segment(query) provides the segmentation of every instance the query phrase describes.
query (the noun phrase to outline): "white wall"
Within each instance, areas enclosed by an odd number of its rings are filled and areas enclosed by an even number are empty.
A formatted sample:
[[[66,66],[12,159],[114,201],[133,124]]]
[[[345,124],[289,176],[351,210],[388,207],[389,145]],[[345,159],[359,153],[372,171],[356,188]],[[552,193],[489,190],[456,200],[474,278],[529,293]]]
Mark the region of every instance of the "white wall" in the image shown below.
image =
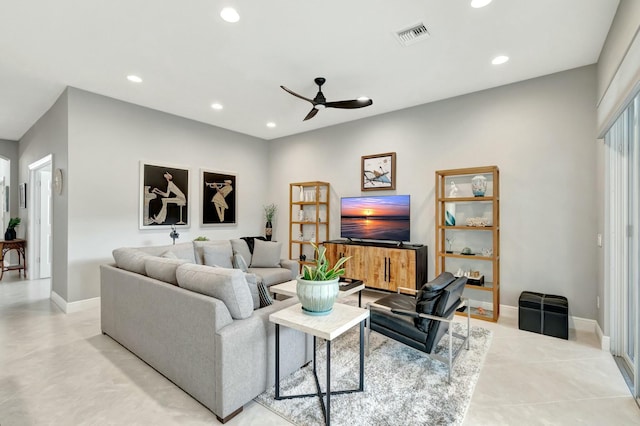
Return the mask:
[[[99,296],[99,264],[112,262],[111,252],[116,247],[170,244],[169,230],[138,230],[139,196],[139,161],[143,160],[158,164],[185,166],[190,169],[191,225],[190,229],[179,229],[179,242],[189,241],[201,235],[216,239],[264,234],[263,204],[267,203],[268,143],[259,139],[76,89],[69,88],[69,168],[66,179],[69,198],[69,292],[67,301],[75,301]],[[200,228],[199,199],[200,168],[237,173],[238,218],[235,226]]]
[[[288,184],[295,181],[316,180],[329,181],[332,186],[331,238],[339,238],[339,197],[360,195],[360,156],[393,151],[397,152],[397,194],[410,194],[412,198],[412,241],[429,245],[429,277],[434,275],[434,201],[435,170],[490,165],[499,165],[501,176],[501,303],[516,306],[520,291],[530,290],[563,295],[569,298],[571,315],[595,319],[596,273],[596,155],[595,132],[596,74],[594,65],[531,80],[271,141],[271,199],[282,207],[288,204]],[[276,231],[277,240],[288,241],[288,228],[281,225]],[[280,223],[288,223],[288,211],[282,208],[278,215]],[[326,110],[321,114],[348,114],[348,111]]]

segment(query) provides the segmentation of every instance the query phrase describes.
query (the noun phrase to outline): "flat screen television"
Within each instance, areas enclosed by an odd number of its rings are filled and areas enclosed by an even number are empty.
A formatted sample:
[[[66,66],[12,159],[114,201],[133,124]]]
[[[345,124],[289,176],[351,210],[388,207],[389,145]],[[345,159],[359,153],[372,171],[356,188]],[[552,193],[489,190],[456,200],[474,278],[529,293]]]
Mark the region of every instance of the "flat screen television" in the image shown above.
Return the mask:
[[[386,196],[345,197],[341,198],[341,237],[351,239],[387,240],[401,242],[410,240],[410,195],[390,195]]]

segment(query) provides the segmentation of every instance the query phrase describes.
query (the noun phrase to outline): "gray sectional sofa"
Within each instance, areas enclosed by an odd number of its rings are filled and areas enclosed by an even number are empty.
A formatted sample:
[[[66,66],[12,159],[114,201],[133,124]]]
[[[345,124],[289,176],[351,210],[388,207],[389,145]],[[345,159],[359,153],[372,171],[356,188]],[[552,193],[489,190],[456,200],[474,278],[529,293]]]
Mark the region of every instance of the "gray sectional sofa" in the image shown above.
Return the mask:
[[[261,308],[256,289],[260,281],[275,285],[278,275],[289,281],[295,272],[289,268],[260,266],[263,259],[255,263],[253,257],[261,254],[256,245],[253,253],[244,252],[243,258],[248,258],[248,273],[227,267],[224,251],[233,245],[228,240],[202,243],[184,243],[171,246],[115,249],[114,254],[116,265],[101,265],[101,325],[103,333],[117,341],[208,408],[223,422],[238,414],[245,404],[274,384],[275,351],[275,328],[268,320],[269,314],[297,302],[296,297]],[[285,327],[281,332],[281,345],[288,349],[281,354],[281,375],[289,374],[310,361],[312,355],[311,338]],[[253,273],[267,272],[258,278]],[[231,257],[239,251],[232,249]]]

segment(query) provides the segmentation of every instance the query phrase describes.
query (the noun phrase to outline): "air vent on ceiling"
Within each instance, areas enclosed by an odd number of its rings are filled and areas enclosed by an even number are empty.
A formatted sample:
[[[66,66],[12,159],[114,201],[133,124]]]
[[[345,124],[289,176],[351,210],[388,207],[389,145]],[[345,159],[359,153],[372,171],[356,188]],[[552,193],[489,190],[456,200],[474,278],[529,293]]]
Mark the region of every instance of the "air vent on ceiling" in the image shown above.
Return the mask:
[[[405,29],[397,31],[394,33],[399,42],[404,46],[408,46],[409,45],[428,38],[430,34],[427,29],[423,23],[419,23],[417,24]]]

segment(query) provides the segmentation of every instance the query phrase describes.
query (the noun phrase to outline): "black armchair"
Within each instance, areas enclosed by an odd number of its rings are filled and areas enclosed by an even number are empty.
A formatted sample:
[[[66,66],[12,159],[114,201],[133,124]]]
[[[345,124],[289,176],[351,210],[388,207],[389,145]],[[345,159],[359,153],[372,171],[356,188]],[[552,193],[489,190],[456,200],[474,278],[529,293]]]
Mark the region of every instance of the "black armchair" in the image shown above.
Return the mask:
[[[425,353],[429,356],[448,365],[448,381],[450,382],[452,368],[460,353],[462,348],[469,349],[470,309],[467,309],[467,331],[466,336],[453,332],[450,324],[453,320],[456,310],[464,306],[467,300],[462,297],[466,282],[466,277],[455,278],[451,273],[445,272],[426,284],[418,291],[400,287],[397,294],[391,294],[367,305],[370,311],[369,326],[367,330],[367,355],[369,351],[369,339],[371,331],[375,331]],[[448,331],[449,337],[448,357],[444,357],[433,353],[433,351],[442,337]],[[453,337],[463,340],[457,350],[453,352]],[[415,296],[399,293],[402,291],[414,292]]]

